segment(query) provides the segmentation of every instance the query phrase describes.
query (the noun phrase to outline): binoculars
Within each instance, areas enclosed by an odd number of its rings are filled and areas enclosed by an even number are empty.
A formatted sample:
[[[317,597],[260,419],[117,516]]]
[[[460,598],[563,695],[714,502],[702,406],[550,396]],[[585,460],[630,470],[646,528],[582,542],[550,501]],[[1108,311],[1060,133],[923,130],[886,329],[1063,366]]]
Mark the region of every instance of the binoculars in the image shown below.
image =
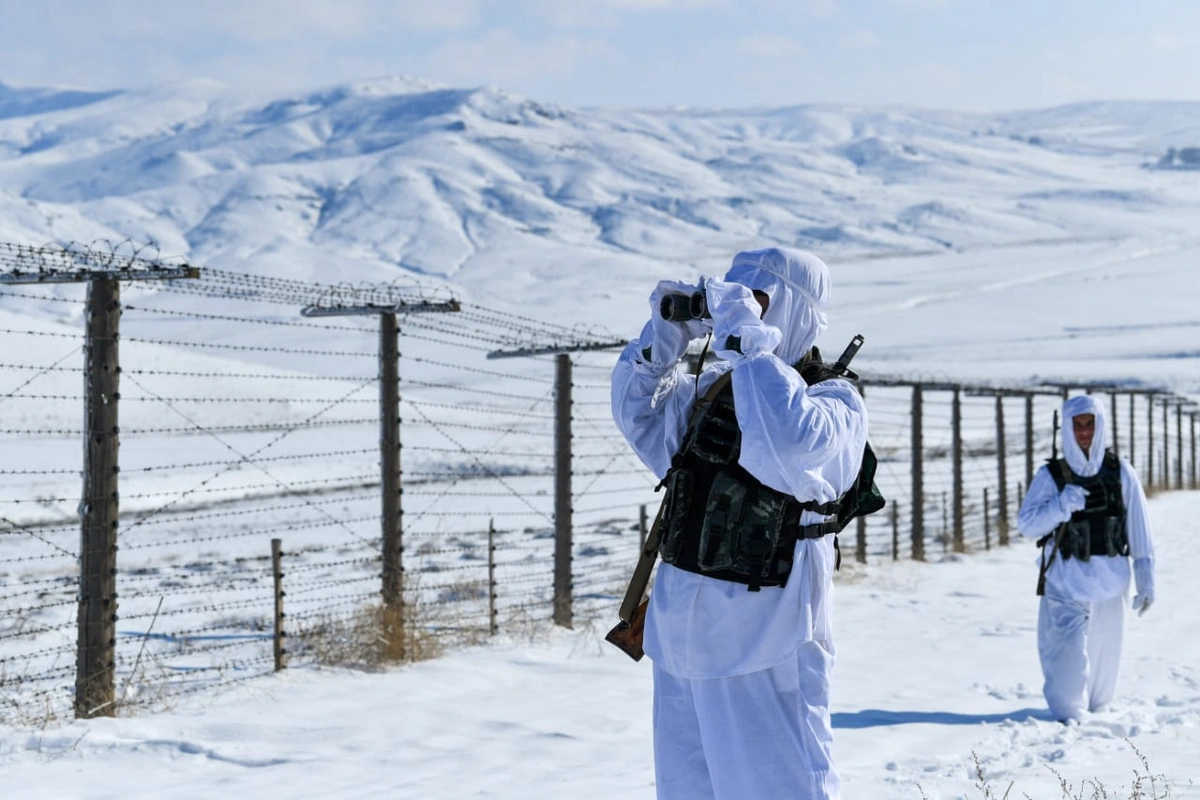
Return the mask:
[[[711,314],[708,308],[706,294],[702,289],[691,294],[676,293],[666,294],[661,298],[659,311],[661,316],[667,321],[678,322],[711,318]]]

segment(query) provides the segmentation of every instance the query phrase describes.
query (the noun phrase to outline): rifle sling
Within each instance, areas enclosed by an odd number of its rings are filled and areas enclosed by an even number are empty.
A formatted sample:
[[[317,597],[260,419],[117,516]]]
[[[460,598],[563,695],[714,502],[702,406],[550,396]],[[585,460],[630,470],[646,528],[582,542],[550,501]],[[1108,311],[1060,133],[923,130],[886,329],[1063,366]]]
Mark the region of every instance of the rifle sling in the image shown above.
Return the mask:
[[[662,516],[668,498],[664,497],[652,526],[648,533],[632,575],[619,611],[619,617],[622,622],[629,623],[633,618],[647,589],[658,554]],[[724,388],[731,378],[732,369],[719,377],[701,399],[694,404],[686,430],[689,429],[696,415],[703,405],[710,404]]]

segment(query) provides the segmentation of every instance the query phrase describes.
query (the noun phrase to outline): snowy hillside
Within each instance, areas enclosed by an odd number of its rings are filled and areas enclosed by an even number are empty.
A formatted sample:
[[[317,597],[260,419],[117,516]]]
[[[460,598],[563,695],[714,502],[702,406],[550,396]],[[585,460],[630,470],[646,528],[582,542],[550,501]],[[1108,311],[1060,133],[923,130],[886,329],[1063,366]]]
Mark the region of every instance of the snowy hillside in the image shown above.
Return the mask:
[[[842,106],[713,110],[605,110],[557,108],[492,89],[453,89],[397,78],[361,82],[293,96],[252,99],[220,85],[200,82],[106,95],[0,87],[0,240],[28,242],[105,239],[159,242],[164,253],[185,255],[195,263],[306,279],[379,281],[407,273],[453,282],[471,298],[518,305],[543,299],[542,283],[589,294],[600,318],[623,305],[614,285],[650,274],[718,271],[739,247],[776,241],[810,248],[834,260],[902,253],[941,253],[989,245],[1189,233],[1200,208],[1200,190],[1191,176],[1143,169],[1171,148],[1200,144],[1200,103],[1097,103],[996,115]]]

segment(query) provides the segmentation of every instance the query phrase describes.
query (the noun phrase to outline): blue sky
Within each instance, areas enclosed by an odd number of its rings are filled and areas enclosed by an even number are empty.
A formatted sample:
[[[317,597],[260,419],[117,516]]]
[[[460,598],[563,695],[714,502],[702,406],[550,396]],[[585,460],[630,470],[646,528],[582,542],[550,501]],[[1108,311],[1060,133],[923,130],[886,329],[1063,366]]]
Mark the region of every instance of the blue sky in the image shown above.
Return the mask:
[[[0,82],[18,86],[64,85],[81,88],[126,88],[197,78],[210,78],[235,87],[276,92],[401,73],[453,86],[493,85],[541,101],[573,106],[663,106],[728,107],[822,102],[907,105],[976,110],[1030,108],[1091,99],[1200,99],[1200,2],[1193,0],[736,0],[233,0],[0,0]]]

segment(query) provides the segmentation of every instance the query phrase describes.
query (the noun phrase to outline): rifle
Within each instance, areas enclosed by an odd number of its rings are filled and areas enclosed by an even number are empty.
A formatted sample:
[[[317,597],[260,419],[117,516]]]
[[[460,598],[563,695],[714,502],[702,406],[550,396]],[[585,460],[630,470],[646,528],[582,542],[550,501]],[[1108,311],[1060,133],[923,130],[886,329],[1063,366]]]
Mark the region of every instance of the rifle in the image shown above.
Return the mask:
[[[858,380],[858,375],[848,369],[849,365],[858,352],[865,340],[861,334],[856,334],[834,364],[832,369],[837,375],[849,377],[852,380]]]
[[[1057,409],[1053,412],[1052,437],[1052,460],[1057,460],[1057,436],[1060,425],[1059,420],[1059,413]]]
[[[660,506],[654,522],[648,533],[619,611],[619,623],[605,635],[605,640],[616,646],[637,662],[644,656],[643,638],[648,599],[643,599],[657,558],[663,512],[667,497]]]
[[[644,656],[643,641],[645,621],[648,605],[648,598],[644,598],[657,557],[663,513],[669,497],[664,497],[652,526],[642,547],[639,558],[619,610],[619,622],[606,634],[605,639],[620,649],[637,662]],[[853,337],[849,345],[830,369],[837,375],[856,380],[858,376],[847,368],[864,342],[862,334]],[[698,411],[713,401],[731,377],[731,373],[725,373],[694,407],[688,425],[689,430]]]

